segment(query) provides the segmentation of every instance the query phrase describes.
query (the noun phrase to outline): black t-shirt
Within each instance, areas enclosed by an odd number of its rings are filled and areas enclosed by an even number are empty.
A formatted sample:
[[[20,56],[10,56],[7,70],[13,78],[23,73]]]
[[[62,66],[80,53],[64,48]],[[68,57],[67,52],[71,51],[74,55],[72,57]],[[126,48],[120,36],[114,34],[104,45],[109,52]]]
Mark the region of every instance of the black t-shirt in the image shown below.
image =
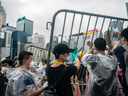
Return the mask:
[[[58,96],[73,96],[73,92],[72,92],[70,77],[76,73],[77,69],[77,67],[75,66],[68,66],[67,70],[66,71],[60,80],[56,85],[56,88]],[[63,65],[61,65],[57,67],[50,67],[46,70],[49,70],[47,71],[49,76],[49,84],[54,85],[55,81],[58,77],[62,71],[65,66]]]
[[[5,76],[4,78],[4,74],[0,74],[0,96],[5,96],[6,87],[8,82],[8,80]]]

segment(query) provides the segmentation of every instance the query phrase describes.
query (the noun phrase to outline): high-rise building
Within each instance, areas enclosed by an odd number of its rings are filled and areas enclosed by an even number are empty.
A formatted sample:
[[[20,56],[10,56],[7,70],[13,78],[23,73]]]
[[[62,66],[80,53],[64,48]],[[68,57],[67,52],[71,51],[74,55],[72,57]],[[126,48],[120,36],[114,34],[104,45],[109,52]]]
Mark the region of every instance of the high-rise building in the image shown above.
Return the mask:
[[[84,39],[86,35],[86,32],[83,32],[79,34],[79,38],[77,46],[77,47],[79,51],[82,47],[83,49]],[[93,33],[94,30],[89,30],[87,35],[86,40],[84,47],[84,53],[85,53],[89,50],[89,46],[87,46],[87,41],[91,41]],[[70,45],[69,47],[71,48],[75,48],[73,47],[76,46],[78,34],[74,34],[74,35],[68,37],[71,38]],[[93,43],[95,39],[99,37],[100,33],[101,32],[96,29],[94,34],[93,41]]]
[[[1,31],[3,19],[3,17],[0,13],[0,33]]]
[[[12,34],[11,40],[11,44],[10,55],[12,60],[15,56],[17,56],[18,48],[18,42],[25,43],[27,42],[27,33],[22,31],[14,31]]]
[[[58,44],[58,37],[57,36],[53,36],[52,46],[51,50],[53,51],[54,47]],[[46,49],[48,49],[49,51],[49,47],[50,43],[47,43],[46,45]]]
[[[126,5],[127,17],[128,15],[128,3],[127,1]]]
[[[1,0],[0,3],[0,32],[1,30],[2,25],[6,24],[6,15],[4,7],[1,5]]]
[[[44,35],[40,35],[37,33],[36,33],[31,36],[27,36],[27,43],[39,43],[43,46],[40,47],[44,48],[45,46],[45,36]]]
[[[4,58],[10,57],[10,53],[11,41],[12,31],[3,31],[5,32],[0,32],[0,61],[3,57]]]
[[[17,30],[26,32],[28,36],[32,36],[33,32],[33,21],[26,19],[26,17],[24,16],[19,18],[18,17],[17,24]]]
[[[9,26],[8,22],[7,24],[2,25],[1,31],[3,32],[4,31],[16,31],[16,27],[10,26]]]
[[[58,43],[58,37],[57,36],[53,36],[53,42]]]
[[[1,5],[1,0],[0,3],[0,14],[3,16],[2,25],[6,24],[6,15],[4,7]]]

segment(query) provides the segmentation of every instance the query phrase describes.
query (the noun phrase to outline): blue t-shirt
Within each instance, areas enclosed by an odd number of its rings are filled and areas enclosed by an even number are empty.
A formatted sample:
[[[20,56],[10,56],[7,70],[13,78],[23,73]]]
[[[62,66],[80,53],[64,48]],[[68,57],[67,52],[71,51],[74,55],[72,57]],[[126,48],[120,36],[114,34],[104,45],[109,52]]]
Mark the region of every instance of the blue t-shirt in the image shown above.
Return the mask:
[[[125,51],[125,50],[122,46],[118,46],[115,50],[114,48],[114,53],[120,62],[121,66],[122,66],[123,76],[123,91],[124,93],[128,93],[128,84],[127,86],[125,75],[126,65],[124,61],[124,57],[123,54]]]

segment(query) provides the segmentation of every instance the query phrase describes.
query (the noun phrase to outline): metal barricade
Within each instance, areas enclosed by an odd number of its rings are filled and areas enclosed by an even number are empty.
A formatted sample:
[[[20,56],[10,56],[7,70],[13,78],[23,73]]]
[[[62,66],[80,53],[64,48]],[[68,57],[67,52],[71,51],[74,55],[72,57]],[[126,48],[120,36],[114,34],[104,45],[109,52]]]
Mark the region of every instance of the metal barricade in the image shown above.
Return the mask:
[[[93,40],[94,42],[94,36],[96,40],[96,38],[101,37],[105,38],[109,47],[112,48],[111,46],[113,46],[115,40],[120,40],[119,36],[118,36],[114,33],[112,29],[118,27],[118,28],[121,33],[122,29],[123,29],[127,27],[128,23],[128,19],[115,17],[111,16],[101,15],[92,13],[76,11],[72,10],[68,10],[64,9],[65,10],[60,10],[55,13],[53,17],[52,21],[53,22],[48,22],[46,27],[48,30],[48,24],[50,23],[51,25],[50,43],[48,54],[48,62],[50,60],[52,44],[53,40],[54,33],[61,34],[61,43],[62,43],[64,35],[67,31],[67,33],[69,37],[68,42],[68,46],[73,48],[75,46],[71,46],[71,36],[76,35],[77,33],[76,39],[77,39],[74,45],[78,48],[82,48],[82,54],[84,51],[88,52],[87,51],[91,48],[91,45],[90,46],[88,49],[88,50],[84,50],[87,48],[86,41],[87,43],[88,37],[92,44]],[[83,71],[82,70],[81,72],[82,68],[80,68],[80,73],[82,73],[82,75],[81,77],[84,75],[85,67]],[[81,43],[79,40],[80,39],[83,38],[83,42],[82,43],[80,47],[79,43]],[[93,29],[91,35],[88,34],[90,29]],[[97,28],[99,31],[97,32],[99,32],[97,37],[95,37],[97,33],[96,32]],[[81,32],[83,32],[83,37],[79,37],[81,36]],[[49,66],[49,62],[47,64],[47,66]],[[59,29],[60,31],[57,33],[57,32]],[[54,30],[56,29],[57,31]],[[57,21],[58,19],[58,23]],[[87,36],[91,36],[89,37]],[[111,50],[110,48],[109,50]],[[74,82],[73,84],[75,84]],[[61,25],[63,26],[60,26]],[[81,56],[82,58],[82,55]],[[79,76],[78,77],[79,79]]]
[[[48,57],[48,50],[37,46],[31,45],[29,45],[29,46],[25,48],[25,50],[33,53],[33,61],[37,63],[38,65],[40,63],[42,58],[44,57]],[[51,52],[51,56],[49,60],[54,60],[54,56]]]

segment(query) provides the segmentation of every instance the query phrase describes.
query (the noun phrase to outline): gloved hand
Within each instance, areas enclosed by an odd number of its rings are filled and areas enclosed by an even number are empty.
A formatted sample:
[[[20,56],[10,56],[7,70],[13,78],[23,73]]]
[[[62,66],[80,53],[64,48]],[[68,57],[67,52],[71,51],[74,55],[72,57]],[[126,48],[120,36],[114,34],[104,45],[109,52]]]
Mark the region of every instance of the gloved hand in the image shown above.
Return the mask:
[[[72,52],[72,60],[73,62],[75,58],[79,58],[77,56],[77,49],[79,48],[74,47],[74,52]]]
[[[43,86],[44,89],[48,87],[48,81],[47,81],[43,84],[42,88]]]

